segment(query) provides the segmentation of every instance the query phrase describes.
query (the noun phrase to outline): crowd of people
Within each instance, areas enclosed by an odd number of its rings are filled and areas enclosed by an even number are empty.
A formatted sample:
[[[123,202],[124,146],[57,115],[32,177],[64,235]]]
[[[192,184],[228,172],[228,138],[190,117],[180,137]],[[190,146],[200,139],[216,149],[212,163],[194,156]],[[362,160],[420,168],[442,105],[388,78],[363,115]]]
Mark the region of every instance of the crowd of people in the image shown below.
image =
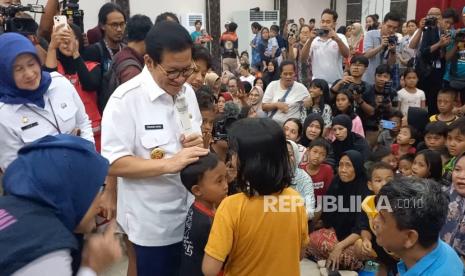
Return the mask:
[[[365,28],[358,22],[337,28],[338,13],[325,8],[319,20],[287,20],[284,26],[251,24],[254,40],[245,41],[236,34],[238,23],[228,21],[221,37],[211,37],[196,20],[194,33],[187,32],[173,12],[163,12],[154,21],[145,15],[128,16],[116,3],[105,3],[99,10],[97,27],[84,31],[69,18],[64,22],[55,19],[60,13],[58,0],[49,0],[35,33],[8,32],[0,35],[0,167],[4,195],[0,197],[0,275],[35,275],[45,271],[50,275],[97,275],[125,254],[129,257],[127,275],[300,275],[300,261],[306,257],[331,273],[346,269],[388,275],[464,275],[465,251],[465,29],[458,28],[459,12],[432,7],[423,19],[401,22],[399,15],[389,11],[381,20],[377,14],[366,16]],[[214,68],[214,60],[207,46],[210,42],[221,45],[220,68]],[[251,44],[251,52],[238,53],[239,43]],[[103,234],[91,233],[104,229]]]

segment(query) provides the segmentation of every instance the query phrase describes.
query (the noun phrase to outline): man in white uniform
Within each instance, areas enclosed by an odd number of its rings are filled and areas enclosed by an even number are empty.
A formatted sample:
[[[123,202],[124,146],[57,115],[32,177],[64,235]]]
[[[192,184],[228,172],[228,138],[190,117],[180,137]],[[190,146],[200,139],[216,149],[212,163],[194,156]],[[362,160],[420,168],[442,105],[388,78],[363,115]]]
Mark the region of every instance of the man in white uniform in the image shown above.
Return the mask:
[[[145,67],[139,75],[122,85],[114,92],[105,109],[102,121],[102,155],[108,159],[111,165],[109,175],[118,177],[117,221],[128,236],[135,249],[138,275],[176,275],[179,264],[187,206],[188,192],[181,183],[179,173],[185,166],[196,161],[199,156],[206,155],[208,150],[201,148],[203,144],[200,131],[201,117],[194,92],[191,87],[185,84],[186,79],[196,70],[191,55],[192,41],[188,32],[176,22],[161,22],[153,27],[146,37]],[[188,105],[186,113],[179,111],[179,98],[184,98]],[[185,117],[191,125],[190,130],[186,130],[186,120],[180,121]]]

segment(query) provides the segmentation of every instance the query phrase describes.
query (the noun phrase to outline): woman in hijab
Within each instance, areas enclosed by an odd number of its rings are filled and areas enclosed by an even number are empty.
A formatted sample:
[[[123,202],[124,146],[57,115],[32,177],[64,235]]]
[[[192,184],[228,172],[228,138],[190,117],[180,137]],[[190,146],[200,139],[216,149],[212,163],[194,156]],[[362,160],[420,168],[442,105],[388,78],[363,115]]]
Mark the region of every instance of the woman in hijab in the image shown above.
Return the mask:
[[[361,153],[355,150],[348,150],[342,154],[338,168],[338,174],[334,179],[326,195],[323,196],[322,204],[326,202],[325,198],[336,199],[335,206],[349,210],[345,211],[338,210],[325,211],[329,206],[323,206],[323,211],[321,215],[321,221],[319,214],[315,214],[315,228],[320,228],[316,231],[313,231],[310,235],[310,243],[307,249],[307,254],[318,260],[326,260],[326,266],[335,269],[359,269],[362,265],[362,260],[355,254],[353,245],[359,238],[360,226],[363,221],[361,212],[357,212],[353,202],[362,202],[364,198],[370,194],[367,185],[367,177],[363,166],[364,160]]]
[[[100,152],[101,132],[101,114],[98,107],[97,100],[97,89],[99,89],[102,78],[101,67],[97,62],[84,61],[80,54],[82,51],[84,42],[80,28],[74,24],[70,24],[69,28],[61,26],[55,27],[52,34],[45,63],[45,70],[49,72],[56,71],[69,79],[75,88],[84,104],[86,112],[92,124],[92,129],[95,141],[97,151]]]
[[[93,143],[71,135],[58,135],[56,136],[46,136],[20,149],[16,160],[6,169],[3,181],[6,196],[0,197],[0,211],[2,219],[0,223],[0,275],[43,275],[46,270],[46,275],[72,275],[72,255],[80,256],[77,241],[74,234],[89,234],[96,228],[95,217],[100,209],[100,197],[98,193],[108,171],[109,163],[96,152]],[[88,246],[84,249],[82,265],[96,273],[100,273],[109,265],[118,259],[122,254],[118,239],[114,234],[116,223],[112,222],[104,235],[87,238]]]
[[[363,40],[364,39],[362,25],[359,23],[354,23],[352,26],[352,35],[348,39],[350,51],[351,56],[363,54]]]
[[[207,85],[211,90],[216,99],[217,99],[220,92],[221,80],[219,76],[214,72],[208,72],[205,77],[205,85]]]
[[[304,121],[302,131],[300,142],[300,144],[307,148],[312,141],[319,137],[322,137],[324,131],[325,125],[324,121],[321,115],[317,113],[310,113],[306,118]]]
[[[352,149],[357,151],[362,154],[362,161],[365,162],[369,155],[371,151],[369,146],[366,140],[361,136],[351,131],[352,127],[352,121],[349,115],[341,114],[334,117],[332,124],[332,129],[336,139],[333,141],[332,146],[333,152],[334,164],[339,164],[339,161],[345,152]]]
[[[276,60],[273,60],[268,62],[263,75],[263,78],[262,78],[265,84],[265,86],[267,86],[273,81],[278,80],[280,79],[280,75],[279,68],[278,64]]]
[[[16,158],[18,150],[25,145],[47,135],[66,134],[79,135],[85,139],[94,142],[91,124],[82,102],[77,92],[68,79],[57,73],[50,73],[42,71],[35,47],[28,39],[18,33],[7,33],[0,36],[0,52],[3,56],[0,60],[0,119],[0,146],[2,150],[0,154],[0,169],[4,171],[12,161]]]
[[[304,200],[307,216],[309,220],[313,218],[315,209],[315,199],[313,187],[313,182],[311,178],[303,169],[299,168],[299,160],[301,160],[301,154],[297,144],[291,140],[287,140],[287,146],[289,154],[290,161],[293,168],[293,176],[292,181],[290,187],[297,191],[301,195]]]
[[[249,113],[249,117],[256,117],[263,118],[267,117],[267,115],[262,109],[262,101],[264,93],[263,90],[260,86],[254,86],[250,92],[248,98],[248,104],[250,108]]]

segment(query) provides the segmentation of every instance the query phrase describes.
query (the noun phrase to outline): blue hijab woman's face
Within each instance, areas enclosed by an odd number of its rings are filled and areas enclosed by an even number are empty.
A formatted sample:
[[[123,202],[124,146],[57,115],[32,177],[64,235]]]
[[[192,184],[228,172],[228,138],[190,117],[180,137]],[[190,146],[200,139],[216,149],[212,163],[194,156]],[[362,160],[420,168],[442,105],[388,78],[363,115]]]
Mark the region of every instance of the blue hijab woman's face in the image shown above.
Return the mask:
[[[35,91],[39,87],[41,79],[41,68],[39,63],[36,57],[31,54],[22,54],[17,56],[13,65],[13,75],[15,83],[18,89]]]

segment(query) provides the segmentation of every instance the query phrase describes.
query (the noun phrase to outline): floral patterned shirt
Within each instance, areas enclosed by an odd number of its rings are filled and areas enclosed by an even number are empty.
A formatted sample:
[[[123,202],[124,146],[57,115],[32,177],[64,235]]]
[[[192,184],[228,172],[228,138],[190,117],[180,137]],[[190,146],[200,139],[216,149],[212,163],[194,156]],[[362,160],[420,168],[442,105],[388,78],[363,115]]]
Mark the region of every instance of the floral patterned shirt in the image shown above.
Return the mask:
[[[443,227],[440,234],[441,239],[451,246],[457,253],[460,257],[465,257],[465,197],[459,195],[452,185],[451,185],[446,192],[449,197],[448,213],[447,215],[446,222]]]

